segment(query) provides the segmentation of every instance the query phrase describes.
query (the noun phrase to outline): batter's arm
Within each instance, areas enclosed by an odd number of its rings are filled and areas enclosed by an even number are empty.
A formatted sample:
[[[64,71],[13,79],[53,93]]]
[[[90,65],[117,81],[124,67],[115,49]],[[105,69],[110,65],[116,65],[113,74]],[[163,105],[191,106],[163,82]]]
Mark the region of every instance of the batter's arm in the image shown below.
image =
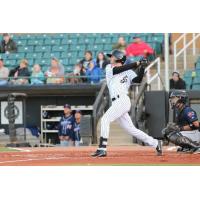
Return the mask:
[[[138,67],[140,64],[140,62],[135,62],[133,63],[128,64],[118,67],[114,67],[113,70],[113,75],[115,75],[123,72],[126,71],[133,69],[139,68]]]

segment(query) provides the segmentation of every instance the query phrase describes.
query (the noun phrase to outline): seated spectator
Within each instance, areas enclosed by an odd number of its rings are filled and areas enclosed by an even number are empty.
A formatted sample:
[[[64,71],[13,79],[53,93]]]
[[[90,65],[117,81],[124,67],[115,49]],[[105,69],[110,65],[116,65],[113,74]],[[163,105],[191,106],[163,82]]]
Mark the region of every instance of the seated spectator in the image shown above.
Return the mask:
[[[117,43],[113,45],[112,49],[114,50],[115,49],[119,50],[125,53],[125,50],[127,46],[126,42],[124,38],[124,37],[121,36],[121,38],[120,36]]]
[[[23,84],[27,84],[29,83],[29,79],[30,73],[28,69],[28,61],[26,59],[22,59],[19,65],[19,66],[12,70],[10,72],[9,76],[14,78],[9,81],[13,84],[19,85]]]
[[[106,58],[106,57],[103,52],[99,52],[97,56],[96,63],[97,67],[98,67],[104,70],[107,64],[109,64],[109,62]]]
[[[70,78],[67,78],[67,82],[70,83],[75,84],[79,83],[86,82],[87,79],[85,77],[81,78],[80,76],[85,76],[86,71],[84,67],[82,67],[80,63],[77,63],[74,68],[73,72],[66,75]]]
[[[9,69],[4,66],[4,64],[3,59],[0,59],[0,85],[4,85],[7,84],[8,81]]]
[[[146,57],[150,55],[154,54],[154,50],[146,43],[143,41],[138,37],[133,37],[134,40],[132,44],[128,45],[126,49],[126,56],[128,57],[137,56],[141,56]]]
[[[91,51],[85,51],[84,57],[80,62],[80,63],[86,70],[88,67],[89,63],[93,60],[92,53]]]
[[[82,141],[80,133],[80,125],[82,114],[83,113],[79,110],[76,110],[75,113],[75,119],[73,127],[74,132],[72,133],[74,133],[73,137],[74,145],[76,146],[80,146],[80,144]]]
[[[71,106],[69,104],[65,104],[64,107],[64,113],[59,123],[59,133],[60,145],[63,146],[68,146],[70,143],[70,141],[73,141],[73,125],[75,120],[74,119],[73,115],[71,113]]]
[[[31,76],[31,84],[43,84],[45,79],[44,74],[41,69],[40,65],[39,64],[35,64],[33,67],[32,73]]]
[[[45,72],[45,76],[47,77],[47,84],[60,84],[64,83],[64,67],[60,64],[58,59],[54,58],[52,58],[51,61],[51,66],[47,72]]]
[[[93,84],[94,83],[98,83],[100,81],[102,74],[102,70],[98,67],[97,67],[95,62],[93,61],[92,60],[89,64],[87,71],[86,69],[86,74],[88,82]]]
[[[17,52],[17,48],[16,44],[12,39],[8,33],[4,33],[3,36],[3,40],[1,42],[0,49],[0,53],[13,53]]]
[[[184,80],[180,78],[180,76],[179,72],[176,71],[172,73],[172,78],[170,80],[170,89],[186,89],[186,84]]]

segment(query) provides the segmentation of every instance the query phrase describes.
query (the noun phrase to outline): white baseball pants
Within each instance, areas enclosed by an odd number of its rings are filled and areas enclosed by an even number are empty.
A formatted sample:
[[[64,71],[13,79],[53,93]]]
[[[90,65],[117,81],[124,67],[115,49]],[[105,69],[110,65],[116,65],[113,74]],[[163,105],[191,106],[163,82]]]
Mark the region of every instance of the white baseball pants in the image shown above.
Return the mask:
[[[127,132],[143,142],[148,145],[156,148],[158,144],[158,140],[155,139],[135,127],[128,113],[131,107],[131,105],[130,98],[126,95],[122,95],[124,96],[121,96],[114,101],[113,100],[112,105],[106,112],[103,116],[101,120],[101,137],[106,138],[110,137],[109,136],[110,123],[114,121],[117,121],[121,127],[125,129]]]

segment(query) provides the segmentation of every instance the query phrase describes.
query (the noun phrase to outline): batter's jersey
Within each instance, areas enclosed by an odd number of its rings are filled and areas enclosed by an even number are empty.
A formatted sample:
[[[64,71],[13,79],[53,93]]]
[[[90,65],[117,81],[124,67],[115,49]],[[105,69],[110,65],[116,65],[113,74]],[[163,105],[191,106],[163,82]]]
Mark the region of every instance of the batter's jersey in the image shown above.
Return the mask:
[[[106,67],[106,78],[107,84],[109,91],[111,99],[112,98],[117,97],[117,95],[127,95],[128,93],[129,88],[133,79],[137,76],[135,72],[133,70],[129,70],[122,72],[118,74],[113,75],[113,69],[114,67],[110,64],[109,63]]]

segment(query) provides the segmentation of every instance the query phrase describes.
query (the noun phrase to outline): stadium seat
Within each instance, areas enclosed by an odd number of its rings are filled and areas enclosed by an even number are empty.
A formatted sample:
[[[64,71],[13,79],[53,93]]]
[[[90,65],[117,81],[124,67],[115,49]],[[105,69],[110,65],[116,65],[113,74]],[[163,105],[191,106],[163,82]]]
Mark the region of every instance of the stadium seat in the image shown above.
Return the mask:
[[[68,44],[68,40],[70,39],[66,38],[63,38],[61,41],[61,45],[67,45]]]
[[[87,49],[91,51],[102,51],[103,49],[103,44],[96,44],[94,45],[88,45]]]
[[[35,38],[40,39],[46,39],[51,38],[51,34],[48,34],[45,33],[41,34],[36,34]]]
[[[60,39],[67,38],[68,37],[66,33],[56,33],[52,35],[52,38],[55,39]]]
[[[4,63],[6,67],[12,67],[17,65],[17,64],[16,60],[11,60],[7,59],[3,61],[5,62]]]
[[[18,46],[25,46],[27,44],[27,40],[16,40],[17,47]]]
[[[6,59],[8,56],[8,54],[2,53],[0,53],[0,58],[2,59]]]
[[[188,71],[185,71],[184,75],[185,79],[187,77],[192,77],[192,71],[191,70],[186,70]]]
[[[68,46],[64,45],[62,46],[53,46],[52,48],[52,52],[60,52],[67,51],[68,50]]]
[[[195,66],[196,69],[199,70],[200,70],[200,62],[197,62]]]
[[[66,43],[71,45],[72,44],[76,45],[77,43],[77,38],[70,38],[66,41],[68,42]]]
[[[69,60],[67,59],[62,59],[58,60],[61,61],[59,62],[65,66],[67,66],[69,64]]]
[[[14,36],[17,37],[16,36],[18,37],[16,38],[12,37],[14,38],[12,39],[17,39],[18,38],[20,40],[24,40],[35,39],[36,35],[35,37],[35,34],[21,34],[17,36],[17,35]]]
[[[8,54],[8,58],[12,60],[13,59],[21,59],[26,58],[25,53],[11,53],[13,54]]]
[[[192,90],[200,90],[200,84],[193,84],[192,86]]]
[[[73,67],[76,63],[80,62],[80,59],[78,58],[73,58],[69,59],[68,63],[69,61],[69,65],[73,65]]]
[[[48,58],[49,59],[54,57],[58,59],[60,58],[60,52],[46,52],[44,53],[42,58],[47,59]]]
[[[50,66],[51,62],[51,60],[49,59],[37,59],[36,58],[35,63],[42,65]]]
[[[193,81],[193,84],[200,84],[200,77],[195,77]]]
[[[96,38],[95,43],[96,44],[107,44],[111,43],[111,39],[112,37],[108,38]]]
[[[103,49],[103,50],[108,52],[112,51],[112,44],[104,44]]]
[[[33,46],[19,46],[18,48],[18,52],[21,53],[26,53],[33,52],[34,49]]]
[[[79,38],[78,43],[79,44],[94,44],[95,38]]]
[[[101,38],[102,37],[100,33],[86,33],[85,36],[87,38]]]
[[[47,38],[49,39],[45,39],[44,42],[45,45],[60,45],[60,39],[53,39]]]
[[[42,53],[40,52],[38,53],[27,53],[26,56],[27,59],[38,59],[42,58]]]
[[[29,39],[27,43],[29,45],[43,45],[43,39]]]
[[[77,56],[77,52],[62,52],[61,54],[61,58],[76,58]]]
[[[36,46],[35,48],[35,52],[50,52],[51,50],[51,46]]]

